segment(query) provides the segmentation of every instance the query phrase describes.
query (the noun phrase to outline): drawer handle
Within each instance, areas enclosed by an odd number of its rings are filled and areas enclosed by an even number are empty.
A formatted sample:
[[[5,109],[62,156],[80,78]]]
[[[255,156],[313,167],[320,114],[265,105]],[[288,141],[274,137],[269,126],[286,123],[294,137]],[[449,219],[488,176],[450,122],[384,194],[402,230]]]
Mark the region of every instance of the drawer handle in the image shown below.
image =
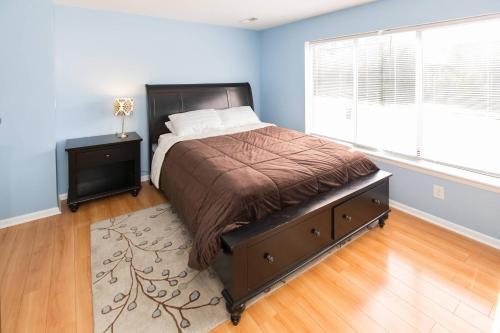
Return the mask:
[[[343,214],[342,218],[343,217],[344,220],[345,218],[346,222],[350,222],[352,219],[352,217],[346,214]]]
[[[271,254],[267,253],[266,253],[264,257],[270,264],[274,262],[274,258]]]
[[[109,154],[107,154],[106,153],[105,158],[109,158],[112,156]]]
[[[312,229],[311,231],[313,235],[314,234],[316,237],[320,237],[321,235],[321,234],[320,230],[316,229]]]
[[[378,199],[372,199],[372,202],[377,205],[381,205],[381,201]]]

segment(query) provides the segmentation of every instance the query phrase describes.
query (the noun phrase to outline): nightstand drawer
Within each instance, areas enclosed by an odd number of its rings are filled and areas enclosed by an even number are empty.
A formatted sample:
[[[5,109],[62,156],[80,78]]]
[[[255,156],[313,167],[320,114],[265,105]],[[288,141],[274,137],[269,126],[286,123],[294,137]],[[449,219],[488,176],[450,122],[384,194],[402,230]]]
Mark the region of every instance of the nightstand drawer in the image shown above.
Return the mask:
[[[78,152],[77,157],[77,164],[79,169],[84,168],[103,165],[113,163],[130,160],[134,159],[134,155],[137,150],[136,145],[132,144],[122,145],[123,146],[118,147],[99,149],[87,151]]]

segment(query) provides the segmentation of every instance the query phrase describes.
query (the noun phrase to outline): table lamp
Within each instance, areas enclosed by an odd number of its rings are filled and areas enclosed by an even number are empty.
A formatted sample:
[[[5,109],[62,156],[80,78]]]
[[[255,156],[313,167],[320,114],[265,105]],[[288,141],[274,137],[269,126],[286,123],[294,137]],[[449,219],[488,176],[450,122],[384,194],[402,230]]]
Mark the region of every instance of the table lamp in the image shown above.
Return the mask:
[[[129,116],[132,114],[134,102],[132,98],[115,98],[113,106],[114,110],[114,115],[116,116],[120,116],[122,119],[122,128],[121,133],[117,134],[117,137],[122,138],[122,139],[127,137],[128,136],[124,131],[124,122],[125,116]]]

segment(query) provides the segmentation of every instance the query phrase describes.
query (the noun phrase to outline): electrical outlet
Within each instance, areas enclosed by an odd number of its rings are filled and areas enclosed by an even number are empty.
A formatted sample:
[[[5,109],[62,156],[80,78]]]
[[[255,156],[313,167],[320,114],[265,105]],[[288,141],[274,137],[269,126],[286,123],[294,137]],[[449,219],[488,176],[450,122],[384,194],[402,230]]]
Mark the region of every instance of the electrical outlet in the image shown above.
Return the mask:
[[[433,187],[433,195],[434,197],[439,199],[444,200],[445,194],[444,188],[443,186],[435,185]]]

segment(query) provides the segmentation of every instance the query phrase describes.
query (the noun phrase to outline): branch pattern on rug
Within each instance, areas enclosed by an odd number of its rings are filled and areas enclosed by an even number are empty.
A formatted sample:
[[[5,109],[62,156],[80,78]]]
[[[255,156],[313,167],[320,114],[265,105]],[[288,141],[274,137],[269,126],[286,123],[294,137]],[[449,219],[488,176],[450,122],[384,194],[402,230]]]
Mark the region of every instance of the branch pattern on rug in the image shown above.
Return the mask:
[[[94,316],[100,316],[99,320],[95,319],[95,329],[104,332],[112,332],[130,330],[135,326],[151,330],[156,327],[153,331],[199,331],[206,323],[196,323],[196,320],[214,316],[204,308],[217,308],[218,317],[225,319],[221,310],[220,282],[213,271],[197,271],[187,267],[187,258],[192,242],[188,232],[173,211],[170,205],[162,205],[147,211],[139,216],[135,213],[101,222],[92,226],[92,242],[105,243],[106,255],[96,254],[98,268],[93,267],[93,279],[94,299],[96,291],[105,289],[107,297],[94,300]],[[147,322],[163,321],[161,325],[151,325]],[[207,280],[214,284],[213,288],[206,288]],[[123,317],[134,317],[132,322]],[[97,252],[93,245],[92,253]],[[137,324],[137,320],[144,321]]]

